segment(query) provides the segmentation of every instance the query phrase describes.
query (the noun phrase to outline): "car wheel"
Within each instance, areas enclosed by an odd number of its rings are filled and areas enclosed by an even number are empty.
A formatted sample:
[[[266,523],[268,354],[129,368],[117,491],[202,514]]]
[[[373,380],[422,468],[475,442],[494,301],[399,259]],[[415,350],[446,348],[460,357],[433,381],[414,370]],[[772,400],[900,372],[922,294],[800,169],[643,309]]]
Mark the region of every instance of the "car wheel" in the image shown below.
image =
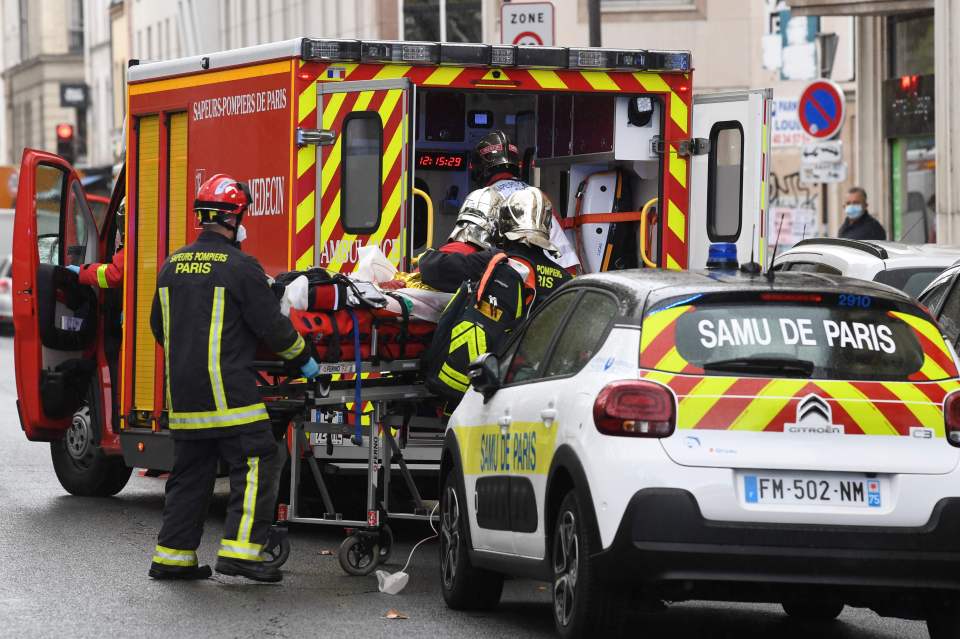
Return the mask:
[[[441,587],[444,599],[449,608],[459,610],[490,610],[499,603],[503,586],[503,575],[472,566],[469,556],[468,515],[457,486],[456,471],[452,471],[446,476],[440,503],[440,565]]]
[[[844,603],[834,599],[804,599],[800,600],[786,601],[781,604],[786,614],[793,618],[805,621],[824,623],[832,621],[840,615],[844,608]]]
[[[58,479],[65,490],[72,495],[94,497],[107,497],[117,494],[128,482],[132,469],[126,466],[121,456],[107,456],[99,446],[99,422],[87,403],[77,410],[63,438],[57,441],[51,442],[51,456],[54,469]]]
[[[563,499],[556,517],[550,549],[553,571],[553,607],[555,624],[559,635],[565,639],[592,636],[617,636],[621,634],[628,614],[632,607],[630,594],[604,587],[600,582],[599,575],[590,558],[599,549],[599,535],[581,500],[576,491],[572,489]]]
[[[930,639],[955,639],[960,636],[960,608],[956,607],[958,602],[949,602],[953,605],[946,605],[934,611],[927,619],[927,626]]]

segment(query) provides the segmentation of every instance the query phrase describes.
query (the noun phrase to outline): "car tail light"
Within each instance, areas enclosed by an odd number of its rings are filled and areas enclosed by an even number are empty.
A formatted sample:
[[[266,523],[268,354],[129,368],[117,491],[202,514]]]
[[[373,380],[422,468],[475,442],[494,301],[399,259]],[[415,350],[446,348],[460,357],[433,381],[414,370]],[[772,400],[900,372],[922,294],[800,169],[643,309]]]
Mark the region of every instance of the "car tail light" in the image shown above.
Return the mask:
[[[673,396],[666,387],[647,381],[637,380],[635,381],[618,381],[609,384],[602,389],[594,404],[594,419],[597,430],[607,435],[661,438],[671,436],[675,427],[675,413]]]
[[[960,392],[954,392],[946,397],[944,404],[944,415],[946,436],[949,443],[960,448]]]

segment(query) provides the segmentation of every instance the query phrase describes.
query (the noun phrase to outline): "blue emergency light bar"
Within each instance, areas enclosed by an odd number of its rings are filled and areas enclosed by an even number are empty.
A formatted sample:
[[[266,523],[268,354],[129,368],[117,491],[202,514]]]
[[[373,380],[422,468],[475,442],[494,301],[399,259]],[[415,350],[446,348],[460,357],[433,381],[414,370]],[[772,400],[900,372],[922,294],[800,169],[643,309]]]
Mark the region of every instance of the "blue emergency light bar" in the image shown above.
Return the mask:
[[[301,48],[303,61],[327,61],[422,64],[431,65],[517,67],[549,69],[606,70],[679,72],[689,72],[692,67],[691,53],[684,51],[657,51],[580,47],[582,48],[427,42],[335,40],[305,38]]]

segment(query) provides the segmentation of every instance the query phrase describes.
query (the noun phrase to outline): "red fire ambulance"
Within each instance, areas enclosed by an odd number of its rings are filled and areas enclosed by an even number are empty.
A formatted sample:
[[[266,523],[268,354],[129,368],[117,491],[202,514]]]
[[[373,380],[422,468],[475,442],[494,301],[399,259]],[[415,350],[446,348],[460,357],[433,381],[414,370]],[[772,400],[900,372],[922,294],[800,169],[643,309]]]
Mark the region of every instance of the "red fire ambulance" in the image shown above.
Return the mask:
[[[243,248],[257,257],[270,274],[317,265],[345,273],[355,267],[359,247],[375,244],[402,270],[427,246],[441,244],[451,229],[460,203],[471,189],[467,153],[491,128],[506,130],[523,154],[523,178],[549,194],[588,271],[643,265],[679,269],[704,266],[710,242],[736,242],[740,255],[764,261],[768,133],[771,93],[767,90],[695,96],[690,53],[669,51],[318,39],[303,38],[207,55],[132,65],[128,71],[126,165],[101,229],[95,225],[74,168],[57,156],[27,148],[23,155],[16,212],[13,273],[16,368],[20,422],[28,440],[51,442],[55,470],[68,492],[95,495],[115,494],[125,484],[131,467],[170,468],[173,450],[166,430],[162,352],[152,337],[148,320],[160,263],[197,234],[191,209],[196,187],[213,173],[225,172],[249,183],[254,201],[245,221],[249,235]],[[116,207],[126,194],[125,285],[121,292],[80,287],[67,274],[65,266],[109,259],[114,249]]]

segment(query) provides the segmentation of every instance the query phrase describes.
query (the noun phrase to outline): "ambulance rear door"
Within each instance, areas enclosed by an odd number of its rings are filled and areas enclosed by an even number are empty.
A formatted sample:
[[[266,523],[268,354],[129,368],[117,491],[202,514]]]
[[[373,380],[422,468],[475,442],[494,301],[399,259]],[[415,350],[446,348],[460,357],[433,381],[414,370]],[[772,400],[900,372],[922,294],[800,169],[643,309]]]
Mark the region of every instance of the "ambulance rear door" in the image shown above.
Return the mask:
[[[740,263],[748,261],[752,253],[755,262],[765,264],[767,194],[766,186],[769,169],[769,122],[772,97],[772,89],[753,90],[694,96],[692,119],[692,135],[694,139],[709,140],[708,151],[693,155],[691,161],[689,232],[689,269],[697,269],[705,267],[710,244],[721,242],[736,243]]]
[[[407,227],[407,172],[410,135],[408,130],[411,87],[408,79],[318,83],[318,127],[336,135],[334,144],[318,146],[317,199],[315,205],[319,221],[316,225],[316,253],[319,265],[332,271],[351,272],[356,268],[360,247],[376,244],[397,267],[405,266],[407,257],[402,238],[413,230]]]

